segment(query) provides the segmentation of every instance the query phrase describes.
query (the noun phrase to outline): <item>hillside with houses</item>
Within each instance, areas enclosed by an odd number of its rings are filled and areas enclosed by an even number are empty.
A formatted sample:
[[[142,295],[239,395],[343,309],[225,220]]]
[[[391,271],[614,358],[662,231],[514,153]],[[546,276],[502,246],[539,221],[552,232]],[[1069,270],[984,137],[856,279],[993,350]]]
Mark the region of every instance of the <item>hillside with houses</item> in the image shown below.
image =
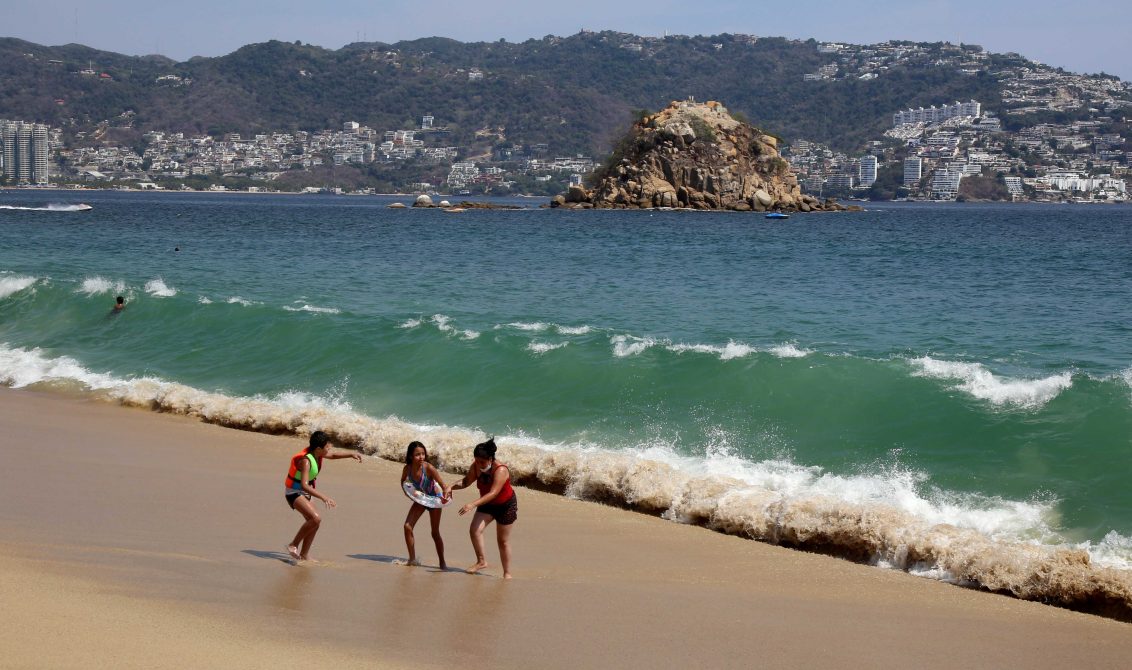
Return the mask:
[[[0,137],[3,183],[154,188],[379,191],[554,194],[582,181],[638,115],[683,99],[717,100],[779,141],[805,192],[824,197],[967,199],[1122,200],[1127,177],[1132,87],[1114,76],[1077,74],[1031,61],[1018,54],[994,54],[974,45],[898,42],[858,45],[746,35],[644,37],[616,32],[584,32],[517,43],[462,43],[437,37],[394,44],[352,44],[337,50],[281,41],[250,45],[225,56],[177,63],[161,57],[130,57],[72,45],[50,47],[0,38]],[[21,132],[44,143],[21,160]],[[51,158],[43,173],[22,166],[47,154]]]

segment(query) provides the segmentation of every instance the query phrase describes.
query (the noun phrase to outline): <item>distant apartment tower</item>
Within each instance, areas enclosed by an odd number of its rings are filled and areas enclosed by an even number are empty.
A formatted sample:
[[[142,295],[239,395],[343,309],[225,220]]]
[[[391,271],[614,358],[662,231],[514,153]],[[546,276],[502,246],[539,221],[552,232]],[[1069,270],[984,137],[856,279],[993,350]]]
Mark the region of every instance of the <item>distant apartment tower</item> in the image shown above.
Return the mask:
[[[871,187],[877,178],[877,173],[878,161],[876,157],[868,154],[860,159],[860,165],[859,182],[862,187]]]
[[[28,123],[17,121],[0,121],[0,154],[3,164],[3,175],[9,184],[36,185],[46,185],[49,181],[49,154],[48,129],[45,125]]]
[[[905,186],[912,187],[916,186],[922,178],[922,159],[917,156],[906,158],[903,163],[903,182]]]
[[[946,105],[937,108],[933,105],[929,108],[908,109],[895,113],[893,117],[893,126],[918,123],[938,123],[953,117],[981,117],[981,103],[974,100],[966,102],[957,102],[952,105]]]
[[[931,194],[933,199],[953,199],[957,196],[962,178],[964,177],[963,172],[951,169],[938,169],[934,171],[930,185]]]
[[[424,130],[432,129],[434,121],[434,117],[430,115],[422,116],[421,129]]]

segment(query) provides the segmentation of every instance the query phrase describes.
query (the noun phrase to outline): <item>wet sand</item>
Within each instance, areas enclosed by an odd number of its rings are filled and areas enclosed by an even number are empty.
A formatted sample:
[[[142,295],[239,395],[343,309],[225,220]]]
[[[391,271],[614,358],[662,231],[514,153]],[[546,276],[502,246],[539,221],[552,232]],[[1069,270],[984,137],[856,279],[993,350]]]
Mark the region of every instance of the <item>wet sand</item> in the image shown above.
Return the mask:
[[[222,428],[186,418],[31,391],[0,390],[0,453],[10,474],[0,518],[1,593],[5,667],[179,667],[197,663],[240,668],[292,662],[307,667],[612,667],[874,667],[901,663],[921,667],[1124,667],[1132,653],[1132,625],[724,535],[623,510],[519,488],[519,519],[513,533],[515,580],[501,581],[493,527],[488,529],[488,569],[480,576],[438,571],[426,515],[416,526],[421,568],[395,564],[406,556],[401,525],[410,504],[399,487],[400,464],[375,459],[327,461],[318,486],[340,505],[327,511],[312,552],[320,565],[293,566],[283,549],[302,521],[283,501],[282,484],[288,459],[305,441]],[[473,563],[466,520],[447,509],[441,522],[450,566]],[[457,505],[472,501],[474,491],[457,491]]]

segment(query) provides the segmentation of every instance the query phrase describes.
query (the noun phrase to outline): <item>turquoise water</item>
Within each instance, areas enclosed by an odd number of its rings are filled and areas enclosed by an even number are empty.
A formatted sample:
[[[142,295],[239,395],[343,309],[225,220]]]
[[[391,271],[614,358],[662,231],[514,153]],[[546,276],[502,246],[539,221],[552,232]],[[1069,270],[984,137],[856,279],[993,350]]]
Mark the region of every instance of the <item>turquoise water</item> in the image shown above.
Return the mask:
[[[1132,568],[1132,226],[1132,208],[1123,206],[963,205],[884,205],[856,214],[801,215],[775,222],[750,214],[674,212],[570,212],[542,209],[531,199],[521,211],[395,210],[384,197],[8,192],[0,193],[0,380],[11,386],[62,387],[200,415],[221,423],[282,431],[328,428],[369,452],[394,454],[420,434],[454,465],[483,434],[499,435],[520,476],[577,496],[607,500],[772,541],[826,544],[847,515],[884,515],[882,539],[858,538],[873,561],[963,580],[958,560],[924,538],[953,527],[1016,558],[1020,547],[1086,551],[1094,567]],[[81,202],[95,206],[88,212],[4,208]],[[129,303],[122,315],[108,313],[118,293]]]

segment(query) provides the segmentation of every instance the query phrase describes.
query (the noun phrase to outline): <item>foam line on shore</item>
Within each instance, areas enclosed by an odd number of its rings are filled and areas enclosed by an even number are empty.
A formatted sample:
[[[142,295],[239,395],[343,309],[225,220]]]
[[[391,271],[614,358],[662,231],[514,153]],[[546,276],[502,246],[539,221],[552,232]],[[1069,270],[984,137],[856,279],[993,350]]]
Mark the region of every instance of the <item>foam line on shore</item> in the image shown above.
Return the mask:
[[[725,448],[708,449],[703,457],[683,456],[662,442],[616,451],[591,444],[550,444],[518,434],[499,438],[500,458],[510,466],[514,482],[581,499],[597,501],[761,541],[812,550],[1041,601],[1132,620],[1132,570],[1118,569],[1132,564],[1132,541],[1113,532],[1096,544],[1071,545],[1058,535],[1055,500],[1014,501],[933,491],[921,473],[897,467],[878,468],[876,472],[844,477],[782,459],[754,462],[734,456]],[[418,438],[427,444],[441,469],[466,472],[471,445],[486,438],[481,432],[457,427],[416,425],[396,417],[376,418],[356,412],[348,403],[292,391],[272,397],[232,397],[150,377],[126,380],[87,370],[70,358],[49,358],[39,351],[0,347],[0,383],[15,387],[61,384],[72,389],[77,385],[120,404],[195,417],[218,425],[273,434],[303,435],[325,429],[338,444],[393,461],[401,461],[405,444]]]

